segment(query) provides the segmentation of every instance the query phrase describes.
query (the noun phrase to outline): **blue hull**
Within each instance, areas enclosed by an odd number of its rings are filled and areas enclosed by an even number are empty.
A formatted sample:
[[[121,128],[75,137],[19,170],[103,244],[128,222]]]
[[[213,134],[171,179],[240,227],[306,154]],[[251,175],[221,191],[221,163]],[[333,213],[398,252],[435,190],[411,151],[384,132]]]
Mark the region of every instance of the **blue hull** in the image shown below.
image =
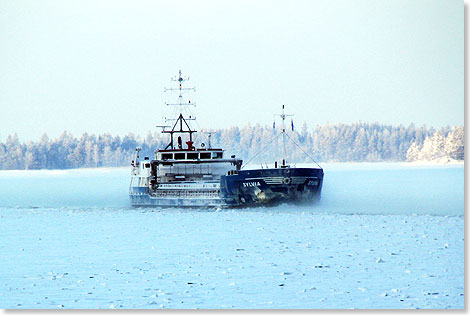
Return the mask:
[[[240,170],[238,174],[221,176],[221,197],[227,205],[234,206],[273,205],[281,203],[310,203],[320,200],[324,173],[322,168],[276,168],[274,169]]]
[[[131,187],[129,193],[131,204],[135,206],[186,207],[230,207],[245,206],[274,205],[282,203],[311,203],[320,200],[324,173],[322,168],[276,168],[274,169],[241,170],[233,175],[227,175],[221,176],[220,183],[220,194],[213,196],[183,197],[153,197],[150,195],[147,187]]]

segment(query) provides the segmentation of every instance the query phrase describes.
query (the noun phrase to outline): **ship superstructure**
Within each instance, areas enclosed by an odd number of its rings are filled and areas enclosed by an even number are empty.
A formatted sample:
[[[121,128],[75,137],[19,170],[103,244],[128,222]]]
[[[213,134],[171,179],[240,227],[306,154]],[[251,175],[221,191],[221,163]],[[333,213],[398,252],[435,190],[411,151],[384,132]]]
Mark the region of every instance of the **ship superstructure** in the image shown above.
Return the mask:
[[[159,126],[163,128],[162,133],[169,135],[169,142],[164,149],[157,150],[152,161],[146,156],[143,161],[139,160],[140,147],[136,149],[135,157],[132,162],[131,179],[129,194],[132,205],[139,206],[224,206],[224,200],[220,198],[220,182],[221,176],[239,171],[242,165],[242,160],[236,158],[233,154],[229,159],[224,156],[224,150],[220,148],[212,148],[210,142],[207,147],[203,142],[196,148],[193,137],[197,131],[190,126],[189,122],[196,119],[191,115],[184,115],[187,106],[195,106],[189,102],[183,102],[183,91],[193,89],[183,87],[183,83],[188,79],[184,79],[180,70],[177,80],[178,88],[166,90],[176,90],[179,94],[177,103],[166,105],[175,106],[180,110],[177,119],[166,119],[166,121],[174,121],[172,125]]]

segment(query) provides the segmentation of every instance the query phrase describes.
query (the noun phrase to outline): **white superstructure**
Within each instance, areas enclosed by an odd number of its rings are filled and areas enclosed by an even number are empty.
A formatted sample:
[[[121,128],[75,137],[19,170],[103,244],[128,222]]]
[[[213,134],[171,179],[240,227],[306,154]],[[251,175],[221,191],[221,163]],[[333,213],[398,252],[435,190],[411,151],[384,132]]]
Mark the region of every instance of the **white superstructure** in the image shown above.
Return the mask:
[[[131,181],[129,189],[129,195],[132,204],[138,206],[154,205],[161,206],[216,206],[223,205],[220,195],[220,179],[222,175],[237,172],[241,167],[243,161],[232,156],[228,159],[224,157],[224,150],[216,148],[206,148],[203,142],[199,148],[194,147],[193,136],[197,131],[190,128],[188,121],[195,118],[185,118],[181,111],[173,126],[163,126],[162,133],[169,134],[170,142],[165,148],[155,151],[155,159],[151,160],[147,157],[143,160],[139,161],[140,148],[137,148],[135,157],[131,164]],[[177,104],[168,104],[182,107],[192,105],[182,102],[182,91],[186,89],[182,87],[183,79],[180,70],[178,79],[179,85],[179,96]],[[164,129],[168,127],[172,127],[170,131]]]

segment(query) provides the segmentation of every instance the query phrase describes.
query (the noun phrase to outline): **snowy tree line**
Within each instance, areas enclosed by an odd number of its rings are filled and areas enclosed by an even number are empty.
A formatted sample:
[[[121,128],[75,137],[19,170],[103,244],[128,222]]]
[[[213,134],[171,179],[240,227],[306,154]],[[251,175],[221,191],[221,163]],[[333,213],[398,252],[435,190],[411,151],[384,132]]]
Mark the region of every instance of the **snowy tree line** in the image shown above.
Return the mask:
[[[305,121],[299,130],[287,132],[288,138],[286,142],[286,153],[288,161],[305,162],[311,162],[310,156],[317,162],[345,162],[352,161],[357,162],[406,161],[408,150],[412,144],[422,147],[427,139],[433,136],[436,132],[446,137],[454,130],[448,126],[437,130],[423,126],[417,128],[413,123],[407,127],[386,125],[375,123],[329,124],[315,127],[310,131]],[[281,135],[277,137],[275,135],[280,133],[279,128],[275,130],[270,126],[263,127],[259,125],[252,126],[248,125],[240,129],[236,127],[220,130],[216,130],[212,137],[216,145],[227,144],[223,146],[230,152],[237,152],[245,161],[249,160],[267,144],[267,148],[252,161],[261,163],[271,162],[283,155],[284,148]],[[463,149],[463,127],[458,127],[462,132],[461,144]],[[290,137],[295,141],[290,141]]]
[[[426,158],[428,153],[420,152],[437,152],[441,150],[456,159],[463,159],[463,127],[451,129],[447,127],[437,131],[432,128],[421,127],[417,129],[412,123],[409,127],[384,125],[376,123],[330,124],[315,127],[310,131],[305,121],[300,129],[287,132],[285,148],[288,162],[309,162],[311,157],[318,162],[329,161],[401,161]],[[155,149],[163,148],[168,142],[168,136],[159,132],[149,133],[143,138],[130,133],[123,137],[107,134],[97,135],[84,133],[78,139],[66,131],[59,137],[51,140],[45,133],[39,141],[20,142],[17,135],[9,135],[4,142],[0,143],[0,169],[65,169],[69,168],[123,166],[129,165],[137,146],[142,148],[141,157],[148,156],[152,158]],[[261,126],[257,124],[211,131],[210,146],[224,148],[228,155],[235,154],[246,162],[272,163],[283,155],[284,147],[279,128],[275,129],[271,126]],[[202,130],[195,136],[196,144],[204,143],[209,146],[209,135]]]
[[[118,136],[113,137],[108,133],[101,135],[90,135],[86,133],[82,134],[80,138],[76,138],[65,130],[60,137],[56,139],[51,139],[44,133],[38,142],[29,141],[25,143],[20,142],[17,135],[9,135],[4,143],[0,143],[0,169],[62,169],[88,167],[104,167],[128,165],[137,146],[142,146],[146,151],[150,151],[150,148],[156,145],[161,145],[155,137],[149,136],[142,141],[140,138],[130,134],[122,138]]]
[[[453,160],[464,160],[464,127],[454,127],[450,132],[446,134],[440,131],[436,131],[433,135],[426,138],[423,143],[413,142],[409,148],[406,156],[408,161],[426,161],[441,160],[443,159],[448,161]]]

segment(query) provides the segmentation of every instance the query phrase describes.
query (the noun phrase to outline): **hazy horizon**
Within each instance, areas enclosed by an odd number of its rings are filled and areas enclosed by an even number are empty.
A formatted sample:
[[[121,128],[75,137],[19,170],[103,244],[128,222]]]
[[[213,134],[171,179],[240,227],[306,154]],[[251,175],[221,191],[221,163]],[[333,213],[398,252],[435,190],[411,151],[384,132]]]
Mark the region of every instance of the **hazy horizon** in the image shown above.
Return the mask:
[[[193,110],[198,120],[197,128],[217,129],[250,124],[270,125],[283,103],[299,128],[305,120],[310,126],[341,123],[361,122],[408,126],[412,122],[418,127],[425,125],[439,129],[444,126],[464,125],[464,7],[462,2],[444,0],[388,1],[358,0],[273,2],[265,1],[235,3],[211,1],[206,2],[122,1],[5,1],[0,2],[0,39],[4,45],[0,53],[0,125],[0,142],[16,131],[21,141],[38,140],[44,132],[51,138],[57,138],[65,129],[76,136],[82,133],[124,135],[130,132],[143,136],[149,131],[158,131],[154,126],[162,124],[161,118],[168,110],[163,103],[175,101],[176,94],[162,92],[165,87],[171,87],[171,80],[180,70],[191,79],[187,86],[196,86],[197,93],[187,97],[199,105]]]

